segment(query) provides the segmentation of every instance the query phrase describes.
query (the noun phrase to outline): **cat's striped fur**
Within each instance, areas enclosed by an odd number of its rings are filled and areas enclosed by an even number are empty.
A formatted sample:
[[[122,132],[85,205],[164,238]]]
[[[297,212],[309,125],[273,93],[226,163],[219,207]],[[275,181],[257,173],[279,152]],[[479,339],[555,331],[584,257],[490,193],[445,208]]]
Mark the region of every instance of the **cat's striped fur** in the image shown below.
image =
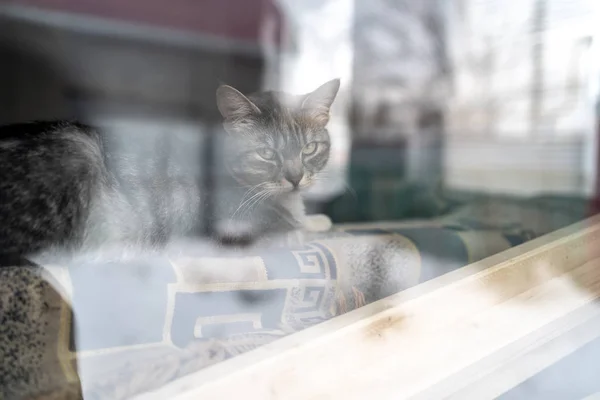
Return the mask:
[[[159,248],[177,237],[193,236],[197,233],[202,209],[198,159],[201,138],[182,139],[168,133],[152,136],[117,136],[78,123],[60,121],[17,124],[0,128],[0,258],[12,260],[54,250],[75,251],[110,245],[120,245],[143,248]],[[223,163],[222,176],[232,175],[237,185],[225,185],[216,219],[243,222],[249,235],[255,235],[298,228],[305,222],[300,190],[310,185],[315,175],[326,165],[329,155],[329,136],[326,129],[330,107],[339,89],[339,81],[335,80],[302,97],[272,92],[263,92],[246,97],[231,87],[221,86],[217,92],[217,103],[224,118],[223,151],[218,157]]]

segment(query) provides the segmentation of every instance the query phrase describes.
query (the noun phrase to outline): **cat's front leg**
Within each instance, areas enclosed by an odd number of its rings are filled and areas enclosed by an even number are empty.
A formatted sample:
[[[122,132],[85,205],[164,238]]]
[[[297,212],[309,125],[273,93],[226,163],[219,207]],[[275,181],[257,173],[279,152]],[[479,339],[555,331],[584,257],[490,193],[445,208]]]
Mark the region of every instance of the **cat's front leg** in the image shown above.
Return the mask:
[[[330,218],[326,215],[322,214],[315,214],[313,215],[309,215],[305,217],[302,224],[303,229],[309,232],[324,232],[329,231],[332,227],[332,222]]]

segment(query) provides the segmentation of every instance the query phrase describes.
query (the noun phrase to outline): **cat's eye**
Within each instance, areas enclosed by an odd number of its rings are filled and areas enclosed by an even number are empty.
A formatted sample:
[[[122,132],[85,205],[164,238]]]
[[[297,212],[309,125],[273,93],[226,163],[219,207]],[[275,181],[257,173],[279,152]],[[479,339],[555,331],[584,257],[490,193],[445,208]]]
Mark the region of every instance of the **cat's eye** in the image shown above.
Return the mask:
[[[261,148],[257,150],[258,155],[261,157],[266,160],[272,160],[275,156],[275,152],[272,150],[268,148]]]
[[[318,145],[316,142],[311,142],[307,144],[306,144],[303,149],[302,152],[304,155],[311,155],[315,153],[317,151]]]

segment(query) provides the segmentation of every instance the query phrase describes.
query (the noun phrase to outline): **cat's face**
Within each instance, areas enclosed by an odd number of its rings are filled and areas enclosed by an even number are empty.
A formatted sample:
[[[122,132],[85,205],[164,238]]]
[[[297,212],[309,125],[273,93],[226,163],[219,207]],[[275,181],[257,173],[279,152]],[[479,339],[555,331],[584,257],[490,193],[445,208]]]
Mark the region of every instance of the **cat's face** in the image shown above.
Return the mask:
[[[280,194],[305,189],[313,183],[317,174],[326,166],[330,152],[330,138],[326,128],[329,117],[329,112],[339,88],[338,79],[326,83],[311,93],[300,96],[271,92],[261,93],[247,97],[230,86],[221,86],[217,92],[217,103],[224,120],[225,130],[229,133],[230,145],[226,160],[229,170],[236,180],[246,186],[264,190],[274,194]]]

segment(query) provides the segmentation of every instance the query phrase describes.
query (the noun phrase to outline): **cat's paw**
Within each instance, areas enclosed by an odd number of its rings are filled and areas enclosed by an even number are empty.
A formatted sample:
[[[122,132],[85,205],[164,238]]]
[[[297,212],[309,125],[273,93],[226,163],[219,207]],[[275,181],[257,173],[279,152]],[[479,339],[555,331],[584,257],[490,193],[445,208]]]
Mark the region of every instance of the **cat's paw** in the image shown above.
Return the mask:
[[[303,227],[306,231],[311,232],[324,232],[329,231],[332,227],[332,222],[330,218],[326,215],[322,214],[311,215],[307,216],[303,222]]]

